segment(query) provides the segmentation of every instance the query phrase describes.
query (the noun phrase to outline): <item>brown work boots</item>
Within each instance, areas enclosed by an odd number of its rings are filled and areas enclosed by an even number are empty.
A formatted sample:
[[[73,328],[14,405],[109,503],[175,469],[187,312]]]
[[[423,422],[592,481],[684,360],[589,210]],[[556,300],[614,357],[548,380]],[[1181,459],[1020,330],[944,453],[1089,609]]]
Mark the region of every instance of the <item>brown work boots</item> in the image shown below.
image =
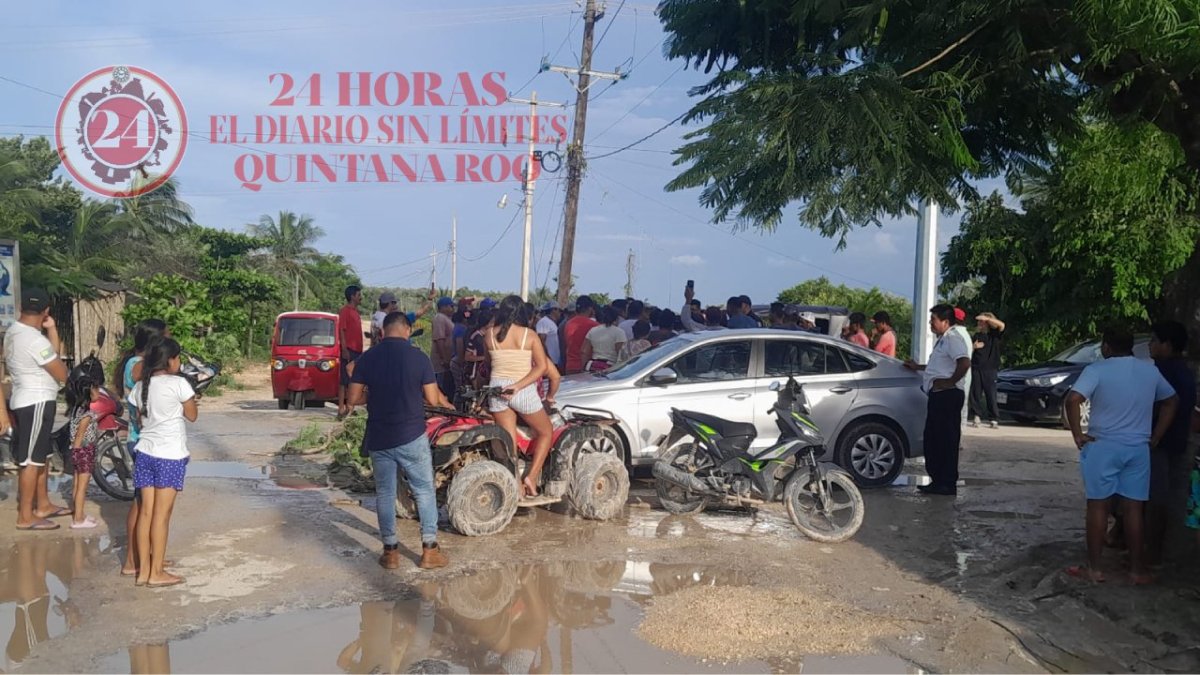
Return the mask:
[[[439,546],[435,545],[431,547],[423,547],[421,559],[417,565],[422,569],[435,569],[447,566],[449,562],[448,558]],[[379,560],[379,564],[385,569],[394,570],[400,568],[401,557],[398,548],[385,549]]]
[[[419,564],[420,569],[435,569],[447,566],[449,562],[448,558],[436,543],[432,546],[424,546]]]

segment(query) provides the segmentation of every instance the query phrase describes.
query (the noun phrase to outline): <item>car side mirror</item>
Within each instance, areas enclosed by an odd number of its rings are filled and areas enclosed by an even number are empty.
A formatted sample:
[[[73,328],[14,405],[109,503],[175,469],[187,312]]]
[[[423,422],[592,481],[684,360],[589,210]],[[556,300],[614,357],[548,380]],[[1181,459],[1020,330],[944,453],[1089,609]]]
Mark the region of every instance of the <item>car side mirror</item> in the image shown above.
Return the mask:
[[[769,386],[769,390],[773,392],[779,391],[781,387],[781,383],[778,381],[773,381]]]
[[[648,380],[649,384],[656,386],[664,386],[676,383],[678,379],[678,373],[670,368],[661,368],[652,373]]]

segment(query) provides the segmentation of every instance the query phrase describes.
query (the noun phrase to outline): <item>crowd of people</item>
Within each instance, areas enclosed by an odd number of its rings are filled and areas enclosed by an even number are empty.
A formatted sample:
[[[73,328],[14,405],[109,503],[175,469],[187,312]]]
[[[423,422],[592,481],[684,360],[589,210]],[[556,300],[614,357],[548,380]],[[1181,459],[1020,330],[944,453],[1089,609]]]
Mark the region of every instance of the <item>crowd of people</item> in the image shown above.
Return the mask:
[[[105,373],[99,362],[80,365],[70,372],[60,356],[61,345],[47,294],[38,288],[22,289],[20,315],[5,336],[5,364],[13,385],[6,405],[0,405],[0,434],[12,430],[13,460],[18,466],[18,530],[38,531],[55,530],[61,527],[54,519],[71,517],[71,529],[95,529],[98,520],[86,513],[86,489],[94,467],[99,426],[123,399],[129,410],[129,450],[134,459],[134,484],[136,493],[127,518],[128,545],[121,575],[134,577],[136,586],[161,587],[182,584],[184,579],[167,571],[166,548],[175,499],[183,489],[189,455],[186,439],[186,422],[194,422],[198,415],[198,398],[187,379],[179,375],[181,350],[163,320],[147,319],[135,328],[132,348],[124,354],[116,370],[115,395],[108,390]],[[72,506],[56,506],[49,494],[49,460],[55,446],[52,437],[59,389],[66,383],[71,461],[74,474]]]

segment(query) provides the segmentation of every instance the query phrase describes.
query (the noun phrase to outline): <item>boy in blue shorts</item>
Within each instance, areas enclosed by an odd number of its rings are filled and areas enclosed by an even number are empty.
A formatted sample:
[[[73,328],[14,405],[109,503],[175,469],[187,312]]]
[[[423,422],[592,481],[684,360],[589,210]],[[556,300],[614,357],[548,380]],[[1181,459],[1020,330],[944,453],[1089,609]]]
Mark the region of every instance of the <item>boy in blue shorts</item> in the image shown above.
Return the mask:
[[[1120,496],[1126,537],[1131,557],[1131,577],[1134,585],[1152,582],[1145,566],[1143,513],[1150,489],[1150,448],[1157,446],[1169,429],[1176,412],[1178,398],[1175,391],[1151,362],[1140,360],[1133,356],[1134,337],[1124,329],[1109,329],[1104,332],[1101,349],[1104,360],[1087,365],[1067,396],[1067,416],[1077,447],[1081,450],[1080,463],[1087,500],[1086,532],[1088,563],[1086,567],[1074,566],[1067,569],[1068,574],[1096,582],[1105,581],[1100,566],[1109,514],[1108,501],[1115,496]],[[1081,428],[1080,406],[1086,399],[1091,405],[1090,425],[1086,434]],[[1152,424],[1156,403],[1160,404],[1156,423]]]

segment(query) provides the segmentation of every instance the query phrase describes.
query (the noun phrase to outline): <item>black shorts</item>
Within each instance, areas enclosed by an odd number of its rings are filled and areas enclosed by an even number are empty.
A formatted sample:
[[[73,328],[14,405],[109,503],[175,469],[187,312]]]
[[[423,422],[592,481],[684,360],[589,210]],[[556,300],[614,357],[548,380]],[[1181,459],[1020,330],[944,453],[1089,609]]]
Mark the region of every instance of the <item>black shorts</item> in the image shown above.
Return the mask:
[[[342,360],[340,371],[340,384],[345,387],[350,385],[350,376],[348,368],[350,364],[356,360],[363,353],[350,350],[346,350],[350,353],[350,358]]]
[[[29,406],[13,410],[14,426],[12,455],[14,462],[20,466],[45,466],[53,449],[52,434],[56,410],[56,401],[45,401]]]

